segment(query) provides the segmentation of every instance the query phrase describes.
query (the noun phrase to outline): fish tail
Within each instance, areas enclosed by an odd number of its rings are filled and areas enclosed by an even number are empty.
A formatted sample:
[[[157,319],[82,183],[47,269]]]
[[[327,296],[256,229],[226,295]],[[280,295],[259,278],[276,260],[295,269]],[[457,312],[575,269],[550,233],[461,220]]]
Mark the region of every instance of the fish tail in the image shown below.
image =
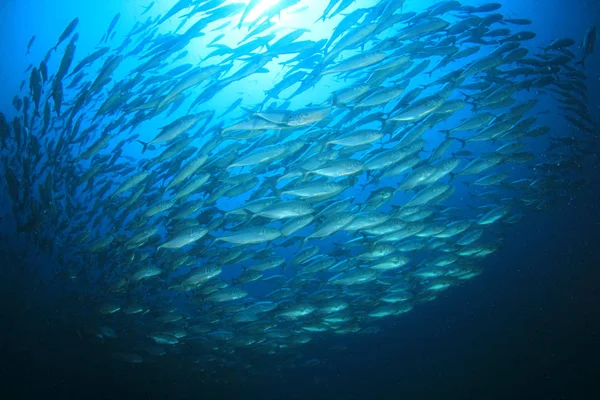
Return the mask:
[[[385,124],[385,123],[390,116],[390,114],[382,113],[378,113],[380,114],[375,114],[374,118],[381,123],[383,124],[381,125]]]
[[[374,176],[369,176],[371,177],[367,177],[367,181],[363,184],[358,186],[360,186],[364,191],[370,184],[374,183],[377,184],[379,183],[379,178]]]
[[[451,132],[451,130],[440,130],[440,132],[444,134],[446,137],[447,138],[448,138]]]
[[[585,67],[585,59],[583,59],[575,63],[575,65],[580,65],[584,67]]]
[[[309,239],[308,237],[307,237],[303,239],[301,243],[300,248],[303,248],[306,244]]]
[[[159,104],[159,105],[155,108],[159,110],[160,109],[172,99],[168,98],[168,94]]]
[[[461,139],[454,137],[452,138],[460,142],[462,148],[466,147],[466,141],[465,139]]]
[[[146,151],[149,144],[149,142],[144,142],[140,140],[135,140],[138,142],[143,146],[142,150],[142,154]]]

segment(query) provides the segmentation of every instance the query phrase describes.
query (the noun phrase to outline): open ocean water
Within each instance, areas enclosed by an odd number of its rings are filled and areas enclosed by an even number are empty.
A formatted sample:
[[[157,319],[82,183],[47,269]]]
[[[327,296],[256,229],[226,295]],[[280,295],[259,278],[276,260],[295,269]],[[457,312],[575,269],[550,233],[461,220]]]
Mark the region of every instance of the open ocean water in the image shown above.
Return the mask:
[[[520,1],[340,0],[207,0],[1,0],[0,39],[0,399],[599,399],[600,313],[600,184],[599,175],[600,67],[596,28],[600,23],[600,2],[577,0]]]

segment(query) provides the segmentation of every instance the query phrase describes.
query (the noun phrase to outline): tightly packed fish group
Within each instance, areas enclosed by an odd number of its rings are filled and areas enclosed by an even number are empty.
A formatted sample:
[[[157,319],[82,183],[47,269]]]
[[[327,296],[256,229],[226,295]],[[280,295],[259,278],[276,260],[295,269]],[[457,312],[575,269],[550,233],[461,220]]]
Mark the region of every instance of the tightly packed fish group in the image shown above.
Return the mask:
[[[485,258],[502,247],[504,235],[531,210],[542,210],[586,185],[580,173],[596,145],[596,130],[587,105],[586,75],[581,64],[593,53],[596,31],[591,28],[581,48],[570,37],[540,44],[526,19],[505,18],[498,3],[474,6],[446,0],[424,9],[417,1],[381,0],[365,7],[352,0],[330,0],[316,24],[335,21],[334,29],[319,40],[301,39],[310,29],[277,27],[281,14],[303,15],[320,5],[293,0],[280,0],[253,17],[260,0],[245,4],[214,0],[179,0],[168,12],[136,23],[117,45],[118,14],[94,51],[77,49],[79,19],[74,19],[42,61],[33,64],[13,103],[16,110],[0,113],[3,171],[13,214],[4,220],[60,265],[54,276],[71,299],[62,306],[79,317],[81,339],[101,341],[117,357],[130,362],[158,362],[167,357],[183,358],[207,373],[236,365],[249,373],[258,371],[257,355],[265,355],[270,369],[319,364],[320,359],[302,357],[302,345],[319,338],[378,332],[380,318],[394,318],[481,273]],[[215,97],[234,86],[243,93],[248,80],[270,76],[262,102],[230,98],[228,109],[215,109]],[[203,36],[212,38],[198,62],[189,62],[189,47]],[[226,41],[233,34],[246,36],[236,46]],[[55,71],[48,69],[51,57],[60,57]],[[563,122],[563,126],[547,126],[543,119]],[[176,20],[179,25],[173,32],[165,27]],[[142,13],[153,13],[152,4]]]

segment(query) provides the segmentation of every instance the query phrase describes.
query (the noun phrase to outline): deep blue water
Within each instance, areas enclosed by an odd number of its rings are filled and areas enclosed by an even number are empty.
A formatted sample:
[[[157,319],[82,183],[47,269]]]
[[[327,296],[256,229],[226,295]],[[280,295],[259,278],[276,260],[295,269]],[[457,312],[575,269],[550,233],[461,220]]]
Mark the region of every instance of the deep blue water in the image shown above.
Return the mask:
[[[597,315],[600,294],[597,284],[600,274],[600,186],[597,153],[592,153],[574,178],[585,182],[582,188],[557,199],[549,199],[546,210],[527,212],[519,224],[502,227],[502,247],[483,261],[483,273],[402,315],[383,319],[377,325],[382,332],[365,335],[319,335],[302,349],[304,359],[320,359],[320,365],[290,369],[276,374],[246,374],[238,364],[226,365],[210,376],[190,367],[185,344],[164,358],[138,364],[123,363],[110,356],[114,350],[110,343],[96,340],[84,331],[98,325],[94,310],[87,308],[103,295],[94,285],[56,281],[53,277],[60,268],[54,252],[41,245],[36,236],[17,232],[18,217],[2,183],[2,254],[4,274],[0,296],[0,369],[2,398],[95,398],[192,399],[502,399],[506,398],[549,399],[592,399],[600,396],[597,362],[600,351],[600,320]],[[72,18],[79,17],[77,52],[72,66],[92,51],[116,12],[122,13],[109,46],[117,47],[134,24],[147,18],[139,15],[147,1],[94,1],[6,0],[0,6],[2,46],[0,52],[0,109],[10,121],[18,114],[11,103],[23,79],[29,81],[29,72],[23,72],[31,62],[41,60]],[[527,47],[540,47],[560,37],[573,37],[578,43],[574,51],[580,55],[579,42],[591,24],[600,24],[600,6],[593,1],[524,1],[502,1],[505,18],[531,18],[537,37]],[[198,110],[224,111],[240,94],[246,107],[261,101],[263,93],[280,78],[275,67],[269,73],[254,75],[223,90]],[[324,3],[307,1],[304,17],[284,18],[278,23],[313,29],[308,38],[328,37],[336,22],[311,24],[324,8]],[[597,124],[600,119],[600,60],[597,49],[586,62],[588,107]],[[571,132],[544,90],[523,93],[519,99],[540,98],[540,108],[551,112],[540,115],[540,121],[557,132]],[[186,112],[187,104],[170,117],[159,116],[133,130],[144,140],[150,141],[160,127]],[[294,98],[290,109],[321,103],[330,95],[334,82]],[[183,62],[198,63],[206,55],[209,36],[192,41]],[[132,166],[142,157],[155,158],[159,150],[141,154],[139,143],[126,144],[122,155],[132,157]],[[445,205],[461,206],[470,193],[463,184],[457,182],[457,193]],[[271,358],[253,354],[248,357],[256,370],[271,367]],[[112,260],[98,256],[90,266],[99,270],[89,273],[96,278]],[[436,2],[407,0],[405,11],[420,11]],[[148,15],[164,14],[175,2],[158,0]],[[130,57],[116,73],[115,80],[128,78],[127,71],[139,61]],[[241,205],[247,199],[219,200],[218,207],[227,211]],[[75,254],[75,246],[65,248],[66,239],[57,234],[51,247]],[[441,139],[437,131],[425,134],[427,151],[435,147]],[[121,339],[128,345],[141,345],[143,338],[123,333]],[[531,149],[543,161],[545,141],[533,142]],[[48,66],[53,71],[59,67],[61,52],[54,53]],[[237,32],[227,32],[224,42],[232,45],[238,42]],[[348,193],[363,201],[367,194],[354,187]],[[467,110],[446,124],[446,129],[470,114]],[[37,36],[29,55],[23,55],[33,33]],[[268,287],[249,288],[252,295],[264,295]],[[228,270],[220,277],[229,279],[240,274],[239,270]],[[120,326],[119,333],[133,331],[134,322]],[[322,245],[330,251],[336,247],[336,240],[326,240]],[[9,163],[16,158],[6,150],[1,157]],[[165,29],[175,29],[178,20],[165,22]],[[76,98],[66,95],[65,110]],[[370,7],[376,2],[364,1],[357,6]],[[232,114],[240,118],[245,112],[237,108]],[[476,143],[473,152],[483,152],[485,148]],[[463,2],[472,6],[486,3],[482,1]],[[329,350],[338,344],[346,347],[340,351]],[[110,226],[94,227],[105,234]],[[278,249],[279,254],[290,256],[289,250]],[[524,176],[530,172],[525,169],[515,172]],[[73,158],[82,149],[72,149]],[[413,84],[424,82],[419,76]],[[91,70],[98,73],[99,63]]]
[[[313,370],[294,372],[283,379],[268,379],[239,383],[232,374],[223,376],[227,382],[210,384],[171,365],[122,365],[105,359],[100,348],[81,343],[70,326],[57,325],[50,313],[40,311],[40,305],[23,308],[21,293],[3,298],[3,340],[2,393],[10,398],[88,398],[97,399],[120,398],[159,399],[163,398],[300,399],[394,399],[398,397],[424,399],[504,399],[587,399],[598,395],[596,359],[600,353],[599,339],[600,325],[597,314],[600,253],[598,249],[598,218],[589,218],[600,211],[596,200],[600,194],[597,186],[589,196],[574,203],[569,213],[558,210],[528,219],[526,228],[510,242],[511,249],[505,249],[490,261],[490,269],[472,284],[451,292],[397,322],[390,321],[375,342],[359,337],[346,341],[351,348],[343,354],[328,354],[326,363]],[[317,355],[327,350],[314,345],[309,351]]]

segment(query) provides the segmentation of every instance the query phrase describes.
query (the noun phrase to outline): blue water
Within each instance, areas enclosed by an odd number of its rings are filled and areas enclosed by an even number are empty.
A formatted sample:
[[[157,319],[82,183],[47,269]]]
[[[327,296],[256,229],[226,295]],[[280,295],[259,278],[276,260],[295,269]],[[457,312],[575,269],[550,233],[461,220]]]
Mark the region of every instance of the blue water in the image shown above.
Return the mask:
[[[111,255],[101,253],[90,262],[83,281],[55,279],[64,268],[57,256],[62,255],[71,263],[84,262],[77,247],[45,225],[39,235],[16,232],[31,210],[15,212],[14,205],[2,183],[2,259],[4,263],[0,315],[3,327],[0,354],[7,355],[0,371],[8,384],[0,386],[9,398],[93,398],[370,399],[490,399],[513,398],[576,399],[600,396],[594,380],[595,361],[600,353],[598,333],[600,325],[595,313],[600,296],[595,283],[600,276],[598,242],[600,215],[596,133],[595,152],[587,153],[584,165],[564,178],[583,183],[582,187],[541,203],[541,211],[528,210],[519,224],[502,226],[502,247],[480,263],[484,273],[401,315],[385,318],[372,325],[378,333],[343,335],[319,334],[301,348],[302,358],[295,368],[277,368],[271,357],[245,349],[240,351],[242,362],[223,363],[214,369],[197,368],[198,351],[185,344],[173,347],[165,357],[148,357],[142,364],[129,364],[113,356],[127,349],[135,351],[149,344],[143,322],[98,317],[97,306],[110,298],[103,281],[111,268]],[[135,24],[168,11],[175,1],[156,1],[148,15],[139,16],[149,1],[97,1],[9,0],[1,2],[0,109],[10,123],[19,114],[12,104],[23,80],[28,94],[30,62],[37,66],[72,19],[79,18],[77,47],[71,70],[83,57],[93,52],[115,14],[120,13],[115,35],[105,46],[118,47]],[[572,49],[579,57],[582,39],[591,24],[600,25],[600,3],[580,0],[501,1],[504,18],[529,18],[533,23],[521,29],[535,31],[537,37],[523,45],[532,50],[568,36],[578,41]],[[264,93],[283,77],[282,69],[277,60],[267,66],[267,73],[258,73],[228,86],[194,111],[214,110],[218,116],[240,96],[244,107],[260,104]],[[341,18],[313,23],[323,12],[324,2],[302,0],[297,7],[307,6],[305,12],[274,17],[277,39],[290,31],[285,28],[309,28],[302,40],[328,38]],[[573,130],[560,114],[546,89],[536,89],[518,93],[518,100],[539,99],[536,110],[544,110],[535,124],[551,126],[553,137],[569,136]],[[142,141],[152,141],[159,128],[184,115],[201,90],[193,87],[185,103],[168,117],[165,112],[116,137],[102,154],[128,135],[139,134]],[[596,123],[600,120],[600,58],[597,50],[586,62],[588,107]],[[317,87],[293,98],[288,109],[320,104],[346,83],[326,76]],[[211,50],[207,45],[221,32],[208,32],[225,21],[218,21],[206,29],[206,35],[192,40],[178,63],[199,64]],[[450,129],[473,112],[465,108],[424,135],[426,152],[434,149],[444,138],[439,129]],[[156,157],[162,150],[159,145],[142,154],[139,142],[126,143],[121,157],[135,167],[144,159]],[[201,315],[203,307],[183,296],[170,295],[170,304],[155,304],[157,310],[172,306],[191,314]],[[472,193],[459,176],[452,183],[456,190],[444,206],[463,207]],[[128,72],[142,62],[128,56],[113,76],[113,83],[130,77]],[[229,26],[219,43],[234,47],[248,32]],[[249,194],[233,198],[220,198],[215,206],[224,212],[242,206]],[[106,219],[98,227],[79,217],[76,222],[99,237],[114,229]],[[260,299],[274,289],[272,284],[260,282],[245,287],[251,297]],[[546,160],[546,138],[539,138],[527,145],[540,163]],[[502,166],[512,180],[531,176],[532,166]],[[118,333],[118,344],[97,338],[98,325],[111,325]],[[408,0],[402,12],[419,12],[437,2]],[[96,137],[81,146],[73,146],[62,159],[66,168]],[[370,193],[358,185],[343,193],[361,204]],[[247,113],[239,106],[223,120],[214,119],[209,125],[228,124]],[[318,243],[325,253],[338,249],[343,234]],[[50,74],[57,70],[68,38],[48,62]],[[219,278],[229,282],[242,273],[239,264],[223,270]],[[78,92],[64,88],[63,113],[71,107]],[[489,143],[468,144],[474,156],[489,151]],[[179,23],[177,15],[160,26],[161,33],[174,30]],[[29,155],[1,151],[3,164]],[[75,192],[88,211],[93,203],[81,187]],[[298,248],[275,247],[275,254],[291,258]],[[348,10],[373,6],[377,1],[355,1]],[[424,73],[411,81],[411,88],[431,81]],[[97,61],[85,71],[93,78],[104,61]],[[400,193],[394,200],[399,204],[408,201],[414,193]],[[32,35],[37,35],[29,55],[24,53]],[[192,144],[200,147],[209,137],[200,135]],[[295,277],[294,269],[281,271],[287,278]],[[109,124],[116,116],[105,116],[101,124]],[[478,5],[488,2],[472,0],[463,4]],[[73,268],[86,270],[88,265],[73,264]],[[460,143],[453,143],[452,152],[461,150]],[[397,181],[389,178],[382,183],[393,186]],[[42,94],[41,112],[49,91]],[[432,79],[451,71],[448,66]],[[80,173],[91,165],[82,161]],[[58,205],[58,213],[70,212]],[[90,124],[87,118],[80,131]],[[203,348],[204,355],[214,350]]]

